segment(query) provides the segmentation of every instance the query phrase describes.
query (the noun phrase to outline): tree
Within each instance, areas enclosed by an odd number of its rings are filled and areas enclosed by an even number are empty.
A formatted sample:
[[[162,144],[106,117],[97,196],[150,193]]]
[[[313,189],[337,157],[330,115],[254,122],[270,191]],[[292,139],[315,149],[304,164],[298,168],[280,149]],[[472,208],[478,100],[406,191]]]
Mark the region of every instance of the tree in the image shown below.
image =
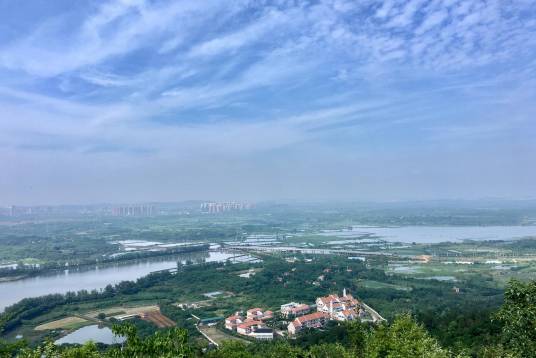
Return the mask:
[[[511,280],[508,285],[505,292],[503,305],[497,313],[496,317],[502,324],[502,335],[504,346],[508,348],[515,354],[520,357],[536,357],[536,281],[532,281],[528,283],[523,283],[516,280]]]
[[[166,331],[158,331],[152,335],[144,339],[138,338],[136,327],[131,324],[124,324],[122,325],[114,325],[112,329],[113,333],[119,336],[126,337],[126,341],[121,349],[116,348],[109,351],[108,355],[111,357],[130,357],[134,358],[151,357],[188,358],[194,356],[194,352],[188,341],[188,334],[185,329],[173,328]]]
[[[369,333],[364,324],[358,321],[349,321],[351,322],[346,322],[345,327],[348,333],[348,338],[350,347],[355,354],[359,357],[364,355],[365,348],[367,343],[367,338]]]
[[[253,358],[253,355],[249,352],[247,350],[246,344],[240,341],[232,340],[224,341],[217,350],[213,350],[207,353],[207,358]]]
[[[52,341],[48,341],[43,345],[33,350],[31,349],[24,349],[16,356],[19,358],[98,358],[102,357],[96,346],[93,342],[89,342],[79,347],[62,348],[57,346]]]
[[[325,344],[315,345],[310,348],[308,356],[312,358],[330,358],[334,357],[343,358],[355,357],[349,353],[342,345],[338,344],[330,344]]]
[[[445,358],[449,357],[449,353],[440,347],[439,343],[427,333],[423,327],[415,322],[409,314],[405,314],[397,317],[390,326],[384,325],[379,326],[370,337],[369,342],[366,348],[366,358],[407,358],[422,357],[433,358]]]
[[[493,346],[489,346],[482,348],[478,355],[479,358],[495,358],[499,357],[504,358],[518,358],[519,356],[505,348],[503,345],[491,345]]]
[[[0,358],[8,357],[12,357],[14,355],[20,350],[26,347],[26,342],[22,340],[20,340],[15,343],[10,343],[0,340]]]

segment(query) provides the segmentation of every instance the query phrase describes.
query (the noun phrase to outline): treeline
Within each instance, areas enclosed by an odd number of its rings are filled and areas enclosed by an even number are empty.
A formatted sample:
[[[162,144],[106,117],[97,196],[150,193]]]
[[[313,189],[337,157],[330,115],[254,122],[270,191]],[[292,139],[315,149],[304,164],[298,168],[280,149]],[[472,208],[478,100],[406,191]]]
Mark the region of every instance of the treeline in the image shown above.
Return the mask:
[[[24,320],[28,320],[39,316],[50,311],[54,308],[62,305],[92,301],[105,298],[110,298],[122,294],[128,295],[137,293],[157,283],[168,279],[172,274],[164,270],[163,272],[153,273],[138,279],[136,282],[130,281],[123,281],[115,285],[107,285],[103,290],[82,290],[75,292],[68,292],[64,294],[51,294],[43,296],[30,298],[25,298],[13,305],[7,307],[4,312],[0,315],[0,333],[3,334],[19,326]]]
[[[253,305],[276,310],[282,303],[293,301],[311,303],[317,297],[330,292],[340,292],[345,288],[373,307],[389,320],[394,319],[396,313],[413,312],[418,322],[422,322],[429,331],[442,345],[457,352],[467,348],[471,352],[479,351],[482,346],[496,338],[497,328],[490,324],[490,313],[498,308],[502,302],[502,291],[473,283],[464,285],[462,293],[458,295],[452,291],[452,283],[419,280],[386,275],[382,270],[367,268],[362,262],[355,262],[339,257],[318,257],[311,263],[304,262],[290,263],[278,258],[263,257],[264,262],[256,264],[242,264],[206,263],[202,265],[180,265],[178,274],[174,275],[167,272],[149,275],[134,282],[125,281],[113,286],[109,285],[101,291],[83,291],[23,300],[7,309],[0,317],[0,329],[6,332],[61,305],[90,301],[97,302],[101,299],[122,301],[125,295],[141,294],[145,298],[149,297],[166,302],[176,301],[178,297],[196,297],[200,292],[231,291],[248,297],[248,301],[218,303],[212,307],[192,312],[201,317],[229,314],[239,309],[248,309]],[[395,285],[408,286],[409,290],[381,289],[368,289],[359,285],[359,280],[368,280],[389,283]],[[342,333],[335,328],[332,332],[340,337],[325,338],[317,333],[305,336],[319,341],[304,343],[303,347],[320,342],[340,342]],[[237,272],[248,267],[263,268],[256,275],[249,279],[238,277]],[[312,284],[321,274],[326,278],[317,285]],[[181,317],[168,315],[178,323],[182,321]],[[190,333],[195,332],[195,327],[188,326]],[[149,327],[140,327],[145,335]]]
[[[79,347],[57,347],[51,341],[35,349],[25,347],[23,343],[15,344],[0,343],[0,353],[2,357],[37,358],[73,358],[166,357],[175,357],[190,358],[200,357],[217,358],[273,358],[279,357],[300,358],[412,358],[416,357],[445,358],[530,358],[536,356],[536,281],[525,283],[511,281],[505,293],[505,301],[502,307],[492,315],[499,325],[499,333],[497,339],[476,352],[461,349],[457,354],[443,347],[424,327],[407,314],[400,315],[390,324],[382,324],[378,326],[367,325],[357,322],[349,322],[338,325],[336,339],[331,341],[319,340],[311,344],[303,344],[303,340],[277,340],[272,342],[245,344],[238,341],[224,342],[219,348],[198,346],[189,341],[187,330],[180,328],[174,328],[157,332],[144,338],[139,336],[134,325],[128,324],[114,327],[113,332],[126,338],[126,342],[120,346],[113,346],[100,351],[96,345],[89,343]]]
[[[155,272],[143,277],[139,278],[135,281],[122,281],[115,285],[108,284],[103,290],[82,290],[75,292],[68,292],[64,294],[51,294],[37,297],[25,298],[15,304],[8,306],[0,316],[0,334],[4,334],[19,326],[25,320],[32,319],[50,311],[55,308],[62,305],[93,301],[125,295],[133,295],[161,283],[170,282],[174,277],[181,276],[185,276],[184,273],[191,270],[199,270],[199,272],[207,272],[211,268],[219,267],[225,265],[222,263],[212,262],[193,265],[179,265],[179,275],[174,275],[168,271],[163,271]]]
[[[95,259],[78,258],[74,260],[64,261],[51,261],[37,265],[29,265],[19,262],[15,268],[0,268],[0,277],[13,277],[20,276],[29,277],[44,273],[44,272],[57,271],[69,269],[76,269],[80,267],[101,264],[110,264],[114,263],[148,258],[153,257],[174,255],[202,251],[206,251],[210,248],[208,244],[199,243],[191,246],[186,247],[170,248],[163,251],[154,251],[128,252],[122,255],[111,257],[106,257]]]

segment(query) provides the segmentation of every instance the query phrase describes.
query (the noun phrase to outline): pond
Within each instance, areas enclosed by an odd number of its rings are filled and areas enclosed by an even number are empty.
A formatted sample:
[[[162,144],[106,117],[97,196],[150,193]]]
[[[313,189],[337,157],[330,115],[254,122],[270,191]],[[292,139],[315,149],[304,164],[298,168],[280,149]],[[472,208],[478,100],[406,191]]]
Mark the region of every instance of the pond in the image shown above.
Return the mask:
[[[445,281],[450,281],[454,282],[459,281],[453,276],[431,276],[429,277],[423,277],[422,279],[430,280]]]
[[[388,266],[391,271],[397,273],[401,273],[412,274],[419,273],[419,267],[415,266],[411,266],[395,264],[391,264]]]
[[[55,341],[55,345],[68,344],[83,344],[89,341],[92,341],[96,343],[111,344],[116,344],[121,343],[125,341],[124,337],[114,335],[110,328],[106,327],[101,327],[97,325],[90,325],[78,329]]]

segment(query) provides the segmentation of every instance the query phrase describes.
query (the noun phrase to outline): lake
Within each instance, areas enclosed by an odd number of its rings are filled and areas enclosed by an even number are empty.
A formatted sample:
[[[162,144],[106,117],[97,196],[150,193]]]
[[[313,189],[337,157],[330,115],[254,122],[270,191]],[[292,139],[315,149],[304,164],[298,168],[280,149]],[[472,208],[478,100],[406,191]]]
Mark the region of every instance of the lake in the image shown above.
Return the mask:
[[[55,341],[55,344],[59,345],[64,344],[83,344],[89,341],[92,341],[96,343],[111,344],[115,344],[124,342],[125,338],[121,336],[114,335],[110,328],[106,327],[100,327],[97,325],[90,325],[78,329]]]
[[[536,236],[536,225],[529,226],[418,226],[384,227],[355,226],[351,229],[341,230],[330,230],[323,231],[320,235],[347,239],[361,237],[368,241],[372,238],[376,238],[392,242],[421,243],[460,242],[464,240],[509,240],[532,236]]]
[[[102,289],[109,284],[116,284],[122,281],[133,281],[154,271],[175,268],[179,260],[184,264],[188,261],[195,263],[210,262],[223,262],[236,256],[232,254],[220,251],[205,251],[177,255],[161,256],[139,260],[121,262],[99,266],[84,266],[80,268],[51,273],[16,281],[0,283],[0,313],[6,307],[15,303],[26,297],[34,297],[56,293],[64,293],[71,291]],[[243,262],[252,258],[240,254],[235,261]]]

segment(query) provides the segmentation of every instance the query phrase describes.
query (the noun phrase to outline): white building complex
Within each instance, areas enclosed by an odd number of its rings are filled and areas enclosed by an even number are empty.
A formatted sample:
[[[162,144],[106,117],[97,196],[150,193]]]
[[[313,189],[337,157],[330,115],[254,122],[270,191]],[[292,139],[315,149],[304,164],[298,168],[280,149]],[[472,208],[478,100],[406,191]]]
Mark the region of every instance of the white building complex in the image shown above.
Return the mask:
[[[292,302],[287,304],[281,305],[281,309],[280,310],[283,317],[288,318],[293,318],[301,316],[306,314],[310,312],[311,311],[311,307],[309,305]]]
[[[342,321],[349,321],[362,318],[365,313],[358,300],[346,292],[344,288],[342,297],[334,293],[324,297],[320,297],[316,299],[317,312],[298,316],[288,326],[288,331],[290,335],[294,335],[305,328],[319,328],[323,326],[331,320]],[[286,312],[292,313],[293,308],[301,306],[293,303],[281,306],[281,311],[284,316]]]
[[[353,320],[361,317],[364,313],[358,300],[354,298],[351,294],[348,294],[344,288],[342,297],[335,294],[331,294],[325,297],[320,297],[316,299],[317,311],[329,314],[331,320],[344,321]]]
[[[259,308],[254,308],[247,311],[245,318],[239,311],[225,319],[225,328],[232,331],[235,331],[239,334],[252,337],[258,339],[268,340],[269,339],[273,339],[273,330],[265,325],[264,321],[273,318],[273,311],[265,311]]]
[[[299,332],[306,328],[319,328],[325,325],[330,319],[329,314],[322,312],[313,312],[315,313],[308,314],[297,318],[292,322],[288,326],[288,331],[290,335],[294,335]]]

